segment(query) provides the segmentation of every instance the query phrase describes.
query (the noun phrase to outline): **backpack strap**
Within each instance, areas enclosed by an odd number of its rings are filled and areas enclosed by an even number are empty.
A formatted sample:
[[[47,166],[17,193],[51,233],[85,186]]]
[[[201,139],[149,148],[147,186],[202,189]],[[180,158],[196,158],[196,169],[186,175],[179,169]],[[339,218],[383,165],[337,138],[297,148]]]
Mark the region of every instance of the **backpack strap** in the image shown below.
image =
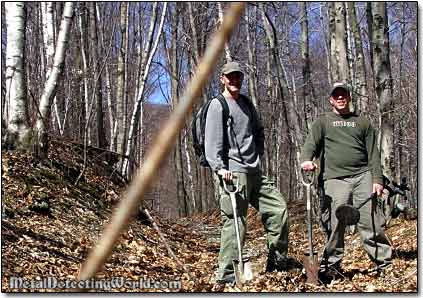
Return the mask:
[[[219,93],[217,97],[216,98],[218,99],[222,106],[222,116],[223,126],[222,124],[223,130],[223,149],[224,147],[223,153],[226,155],[223,157],[227,158],[227,156],[229,148],[229,140],[227,132],[228,130],[228,122],[233,120],[232,119],[230,115],[230,112],[228,104],[225,98],[222,93]]]
[[[319,157],[321,164],[320,163],[321,169],[325,168],[325,157],[324,157],[325,137],[327,132],[327,128],[329,119],[327,115],[327,113],[323,113],[322,118],[323,118],[322,125],[322,140],[320,144],[319,143],[320,148]],[[319,174],[318,179],[318,185],[322,195],[324,193],[323,186],[324,183],[323,178],[323,170],[322,169]]]
[[[196,144],[196,139],[199,144],[198,152],[197,156],[198,155],[204,154],[204,141],[206,121],[208,109],[211,103],[214,99],[218,100],[222,106],[222,113],[223,141],[224,151],[223,149],[224,154],[228,154],[229,143],[228,138],[227,132],[228,122],[230,118],[230,114],[229,107],[226,100],[222,94],[218,94],[217,96],[211,99],[206,102],[197,116],[200,118],[199,125],[200,136],[201,140],[196,137],[196,127],[195,122],[193,126],[193,136],[195,136],[192,143]],[[205,159],[204,159],[203,163],[207,163]]]
[[[246,104],[246,107],[247,105],[251,118],[252,122],[252,126],[254,137],[257,133],[259,120],[259,115],[257,110],[250,98],[242,94],[240,94],[240,96]]]

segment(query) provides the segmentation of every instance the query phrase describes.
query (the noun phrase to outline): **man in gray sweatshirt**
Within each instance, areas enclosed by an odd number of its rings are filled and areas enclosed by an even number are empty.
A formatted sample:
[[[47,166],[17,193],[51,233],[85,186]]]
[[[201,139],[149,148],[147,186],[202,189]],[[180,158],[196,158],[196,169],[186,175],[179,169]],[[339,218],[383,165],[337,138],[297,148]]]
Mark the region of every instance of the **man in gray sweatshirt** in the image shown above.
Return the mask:
[[[224,190],[223,180],[229,182],[236,179],[241,190],[237,195],[237,209],[242,245],[245,240],[248,204],[250,204],[259,211],[267,234],[267,244],[268,250],[267,271],[282,271],[287,269],[288,235],[288,215],[286,201],[270,179],[262,175],[260,160],[264,152],[264,131],[256,110],[246,97],[240,94],[243,77],[243,73],[240,66],[237,62],[229,62],[222,67],[220,80],[224,88],[222,94],[228,105],[230,115],[226,126],[223,122],[223,107],[217,98],[213,99],[207,113],[205,129],[205,156],[214,174],[215,187],[219,195],[219,204],[221,211],[222,224],[220,252],[218,260],[219,266],[217,280],[217,284],[234,283],[234,269],[231,261],[237,258],[237,248],[232,208],[229,194]]]

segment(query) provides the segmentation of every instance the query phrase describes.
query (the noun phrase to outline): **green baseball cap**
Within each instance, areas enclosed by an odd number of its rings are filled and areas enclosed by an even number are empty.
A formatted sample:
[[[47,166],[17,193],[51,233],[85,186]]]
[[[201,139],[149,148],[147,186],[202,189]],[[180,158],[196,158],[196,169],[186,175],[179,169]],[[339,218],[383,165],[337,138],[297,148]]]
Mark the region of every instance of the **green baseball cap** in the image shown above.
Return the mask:
[[[350,96],[350,89],[348,85],[348,84],[340,82],[337,82],[336,84],[335,82],[331,90],[330,95],[332,96],[334,94],[335,90],[340,89],[342,89],[346,91],[349,96]]]
[[[234,72],[239,72],[243,73],[243,72],[239,63],[234,61],[230,61],[232,62],[227,62],[227,63],[223,65],[222,70],[222,74],[228,74]]]

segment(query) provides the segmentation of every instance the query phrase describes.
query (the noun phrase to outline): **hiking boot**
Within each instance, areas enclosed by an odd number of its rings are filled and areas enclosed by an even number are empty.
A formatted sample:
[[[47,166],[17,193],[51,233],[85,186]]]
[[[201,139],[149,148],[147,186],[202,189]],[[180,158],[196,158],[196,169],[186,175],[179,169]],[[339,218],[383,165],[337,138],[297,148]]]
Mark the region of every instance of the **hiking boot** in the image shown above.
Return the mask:
[[[387,269],[388,267],[389,269],[392,265],[392,263],[380,263],[382,264],[378,264],[375,269],[376,275],[378,277],[385,277]]]
[[[212,287],[211,291],[214,292],[223,292],[227,286],[229,287],[233,287],[235,285],[235,281],[230,282],[232,281],[221,280],[217,280],[213,287]]]
[[[342,270],[339,263],[335,264],[321,267],[318,273],[318,279],[324,284],[330,283],[331,281],[344,276],[342,272]]]
[[[226,283],[222,282],[216,282],[213,287],[212,286],[211,292],[223,292],[226,286]]]
[[[266,266],[266,272],[284,272],[288,271],[288,262],[287,258],[283,258],[276,261],[274,259],[268,258]]]

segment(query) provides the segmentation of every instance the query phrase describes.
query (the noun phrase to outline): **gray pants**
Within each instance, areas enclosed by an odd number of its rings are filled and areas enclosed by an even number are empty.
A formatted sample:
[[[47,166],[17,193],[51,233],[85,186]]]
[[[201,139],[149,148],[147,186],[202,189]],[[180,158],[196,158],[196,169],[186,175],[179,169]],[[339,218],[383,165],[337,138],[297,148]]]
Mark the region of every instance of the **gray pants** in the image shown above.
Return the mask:
[[[275,263],[286,261],[288,250],[288,215],[286,202],[282,195],[276,188],[271,180],[260,174],[233,173],[239,180],[239,185],[242,191],[236,194],[238,221],[242,245],[243,247],[247,226],[247,212],[249,203],[259,211],[267,236],[268,258]],[[233,212],[229,194],[225,192],[221,179],[215,173],[214,178],[215,186],[218,193],[219,204],[221,211],[222,225],[220,250],[218,259],[219,265],[217,280],[228,282],[234,280],[234,272],[232,261],[237,258],[237,247],[233,216]]]
[[[335,179],[329,179],[324,182],[324,196],[321,207],[321,220],[327,235],[327,242],[324,249],[321,267],[332,266],[340,263],[344,253],[344,241],[345,225],[339,223],[335,215],[335,211],[338,206],[342,204],[352,204],[356,207],[370,196],[372,192],[372,177],[369,171],[350,177],[346,177]],[[360,235],[361,241],[365,250],[370,258],[379,268],[391,264],[392,249],[384,233],[383,227],[384,221],[381,208],[378,208],[377,200],[370,200],[364,206],[359,209],[360,215],[360,220],[357,225],[357,229]]]

